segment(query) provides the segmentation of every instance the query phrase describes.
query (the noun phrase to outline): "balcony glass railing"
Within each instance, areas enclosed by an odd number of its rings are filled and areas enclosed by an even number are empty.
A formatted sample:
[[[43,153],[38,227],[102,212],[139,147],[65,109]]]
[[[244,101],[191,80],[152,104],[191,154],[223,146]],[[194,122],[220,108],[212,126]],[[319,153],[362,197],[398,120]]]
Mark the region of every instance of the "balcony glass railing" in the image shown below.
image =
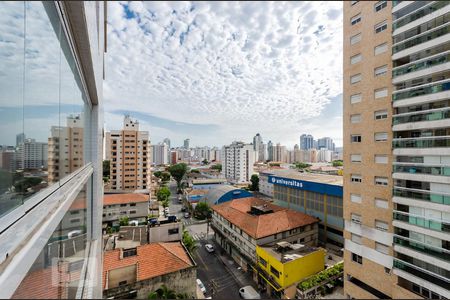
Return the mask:
[[[440,204],[450,205],[450,195],[444,195],[428,193],[416,191],[407,190],[399,189],[398,187],[394,187],[393,195],[395,196],[414,199],[417,200],[427,201]]]
[[[450,25],[446,26],[422,35],[416,38],[411,39],[404,42],[402,42],[392,47],[392,53],[394,54],[398,52],[415,46],[429,41],[449,33],[450,31]]]
[[[415,63],[409,64],[403,67],[399,67],[393,70],[392,73],[393,78],[406,74],[425,69],[433,67],[450,61],[450,53],[446,53],[448,54],[438,56],[420,61]]]
[[[450,108],[447,108],[447,110],[436,110],[425,112],[418,112],[414,114],[402,115],[397,116],[393,116],[393,125],[397,125],[399,124],[415,122],[428,121],[432,121],[448,119],[450,118]]]
[[[424,95],[437,93],[450,90],[450,82],[443,82],[435,84],[408,90],[403,92],[399,92],[392,95],[392,100],[395,101],[410,98]]]
[[[393,218],[396,220],[409,223],[410,224],[437,231],[444,232],[450,232],[450,224],[446,223],[442,221],[432,220],[402,212],[397,211],[393,211]]]
[[[393,30],[397,29],[416,20],[434,12],[435,11],[443,7],[444,7],[450,3],[449,1],[437,1],[433,3],[416,11],[398,20],[393,23]],[[395,6],[394,3],[393,6]]]
[[[428,166],[406,165],[394,165],[393,168],[393,172],[401,173],[422,174],[436,175],[445,176],[450,176],[450,167],[446,166]]]
[[[394,268],[400,269],[413,275],[413,276],[421,278],[427,281],[442,287],[446,289],[450,289],[450,284],[449,280],[444,280],[444,278],[436,276],[431,274],[431,272],[427,272],[417,267],[412,264],[396,259],[394,259]]]
[[[409,248],[416,251],[421,252],[427,255],[430,255],[443,260],[448,261],[450,260],[450,251],[448,250],[416,242],[408,238],[398,236],[394,236],[394,243],[401,246]]]
[[[434,137],[423,139],[425,138],[414,138],[394,139],[393,142],[393,148],[425,148],[446,147],[450,147],[450,137],[446,136],[441,136],[443,137]]]

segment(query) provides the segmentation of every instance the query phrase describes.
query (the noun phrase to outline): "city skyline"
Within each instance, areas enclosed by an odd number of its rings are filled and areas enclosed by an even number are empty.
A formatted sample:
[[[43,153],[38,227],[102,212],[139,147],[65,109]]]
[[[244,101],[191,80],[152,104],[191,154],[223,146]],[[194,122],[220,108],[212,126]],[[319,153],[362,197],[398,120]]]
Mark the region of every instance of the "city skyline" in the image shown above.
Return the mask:
[[[105,88],[105,131],[115,130],[125,113],[141,121],[141,129],[149,131],[151,140],[158,142],[169,136],[173,145],[182,145],[184,139],[190,137],[192,145],[226,145],[236,140],[249,141],[257,131],[274,141],[287,145],[297,144],[301,132],[308,132],[316,136],[330,136],[339,148],[342,144],[342,63],[337,57],[342,56],[342,3],[284,3],[275,5],[271,3],[163,3],[132,3],[128,5],[113,1],[108,7],[108,49]]]

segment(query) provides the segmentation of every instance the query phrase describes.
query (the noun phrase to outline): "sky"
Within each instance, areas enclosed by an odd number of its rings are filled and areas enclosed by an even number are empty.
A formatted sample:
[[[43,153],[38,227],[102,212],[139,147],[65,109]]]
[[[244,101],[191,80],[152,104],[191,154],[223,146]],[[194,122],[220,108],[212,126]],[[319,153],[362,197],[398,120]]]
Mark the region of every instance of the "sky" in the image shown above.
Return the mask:
[[[140,130],[148,130],[152,144],[160,142],[166,137],[170,139],[172,147],[181,146],[185,138],[190,138],[191,146],[222,146],[237,140],[251,143],[255,133],[260,133],[264,142],[280,143],[290,148],[299,143],[299,136],[306,132],[317,138],[328,136],[334,139],[337,147],[342,145],[342,2],[155,2],[108,2],[108,47],[106,57],[106,79],[104,85],[105,130],[121,129],[125,113],[140,121]]]

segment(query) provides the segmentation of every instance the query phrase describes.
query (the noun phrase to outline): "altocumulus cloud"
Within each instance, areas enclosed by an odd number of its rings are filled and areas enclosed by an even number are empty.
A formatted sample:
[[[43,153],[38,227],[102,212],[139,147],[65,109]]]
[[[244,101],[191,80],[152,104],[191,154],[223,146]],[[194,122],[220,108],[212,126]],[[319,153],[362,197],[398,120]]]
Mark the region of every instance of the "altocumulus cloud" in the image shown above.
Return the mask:
[[[330,136],[340,142],[342,133],[340,111],[325,109],[330,106],[339,107],[342,91],[342,3],[337,2],[109,2],[107,69],[105,87],[105,115],[107,129],[118,129],[121,125],[119,115],[125,112],[138,113],[143,127],[151,131],[152,141],[157,142],[167,135],[178,145],[183,137],[191,137],[195,144],[220,146],[236,139],[249,141],[256,132],[260,132],[266,140],[279,141],[290,146],[297,142],[299,134],[308,129],[318,136]],[[166,121],[164,127],[154,121],[163,119],[197,126],[173,127]],[[213,133],[205,127],[214,128]]]

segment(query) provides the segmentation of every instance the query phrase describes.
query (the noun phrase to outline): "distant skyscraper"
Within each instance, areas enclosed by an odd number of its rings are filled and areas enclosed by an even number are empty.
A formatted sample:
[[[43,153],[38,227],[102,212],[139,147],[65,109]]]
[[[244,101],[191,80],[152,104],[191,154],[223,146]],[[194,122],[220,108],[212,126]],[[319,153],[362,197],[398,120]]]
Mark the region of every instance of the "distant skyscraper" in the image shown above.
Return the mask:
[[[16,147],[20,145],[18,144],[24,143],[26,138],[25,134],[23,133],[19,133],[21,134],[17,134],[16,137]]]
[[[170,151],[171,147],[171,142],[169,138],[165,138],[163,141],[163,143],[165,143],[169,148]]]
[[[190,149],[190,139],[185,139],[184,142],[184,148],[186,149]]]
[[[17,165],[18,169],[32,169],[47,168],[48,148],[47,143],[37,142],[33,139],[28,138],[23,142],[20,143],[17,148]]]
[[[314,148],[314,139],[312,135],[308,134],[302,134],[300,137],[300,149],[303,150],[308,150]]]
[[[269,139],[269,142],[267,144],[267,158],[269,161],[273,161],[274,157],[273,152],[273,144]]]
[[[234,142],[230,145],[224,146],[222,150],[222,172],[225,178],[234,183],[242,183],[249,182],[251,177],[253,173],[253,166],[255,162],[256,151],[253,150],[253,145],[249,144],[245,144],[241,142]]]
[[[329,137],[324,137],[319,139],[318,138],[317,145],[318,150],[322,149],[326,149],[329,150],[334,151],[334,145],[333,140]]]
[[[263,141],[261,136],[258,132],[253,139],[253,147],[256,152],[257,152],[258,158],[257,156],[257,161],[264,161],[265,157],[264,156],[264,152]]]
[[[167,153],[167,163],[170,163],[171,161],[171,156],[170,152],[171,148],[171,142],[169,138],[165,138],[162,142],[166,144],[168,148]]]
[[[152,150],[152,163],[155,165],[163,165],[168,164],[170,160],[169,159],[170,152],[167,144],[165,143],[159,143],[159,144],[151,146]]]

